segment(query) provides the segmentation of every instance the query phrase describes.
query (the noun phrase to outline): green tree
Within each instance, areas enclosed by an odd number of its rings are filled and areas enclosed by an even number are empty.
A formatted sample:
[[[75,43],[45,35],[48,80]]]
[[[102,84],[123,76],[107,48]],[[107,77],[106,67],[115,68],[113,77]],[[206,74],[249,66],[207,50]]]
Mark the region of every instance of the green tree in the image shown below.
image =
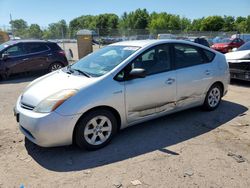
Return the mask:
[[[244,17],[240,17],[242,16],[238,17],[237,17],[235,21],[235,24],[236,30],[242,33],[247,32],[247,19]]]
[[[43,34],[43,32],[38,24],[31,24],[28,30],[28,33],[30,38],[41,39]]]
[[[150,22],[148,27],[151,33],[166,32],[170,32],[180,30],[186,30],[191,27],[191,22],[189,19],[185,18],[180,18],[180,16],[175,15],[171,14],[167,14],[166,12],[159,13],[153,12],[150,16]]]
[[[113,14],[101,14],[97,16],[96,17],[96,28],[98,28],[100,33],[100,35],[107,35],[111,34],[111,33],[113,29],[117,29],[118,27],[118,23],[119,19],[117,15]]]
[[[96,16],[88,15],[84,15],[79,17],[78,17],[70,21],[69,26],[70,37],[75,37],[78,30],[85,29],[96,29]]]
[[[48,29],[44,31],[44,33],[43,38],[48,39],[61,39],[63,36],[63,38],[67,38],[68,28],[65,20],[62,20],[56,23],[53,23],[49,24],[49,25]]]
[[[224,18],[223,31],[232,31],[236,30],[235,25],[235,20],[233,16],[224,16]]]
[[[210,16],[206,17],[206,18],[202,20],[201,25],[201,30],[204,31],[219,31],[223,29],[224,21],[224,19],[220,16]]]
[[[27,34],[28,25],[27,22],[22,19],[18,19],[10,21],[11,26],[12,25],[14,32],[15,36],[21,37],[25,37]]]
[[[126,13],[126,12],[121,16],[120,23],[119,25],[121,29],[146,29],[148,25],[149,21],[149,14],[146,9],[138,9],[129,13]]]

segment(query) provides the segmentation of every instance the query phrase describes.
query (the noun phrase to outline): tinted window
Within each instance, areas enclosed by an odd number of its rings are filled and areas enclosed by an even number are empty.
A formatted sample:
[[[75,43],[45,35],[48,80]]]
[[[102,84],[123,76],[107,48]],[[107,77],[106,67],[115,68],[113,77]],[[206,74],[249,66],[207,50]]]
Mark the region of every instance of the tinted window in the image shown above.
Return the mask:
[[[22,49],[20,45],[16,45],[14,46],[13,46],[7,49],[4,53],[9,54],[9,56],[18,56],[23,55],[23,53]]]
[[[138,57],[132,64],[132,68],[142,68],[146,70],[147,75],[149,75],[166,71],[171,69],[170,56],[170,47],[166,45],[161,45],[148,50]]]
[[[206,55],[208,61],[206,62],[210,62],[214,59],[215,55],[213,52],[207,50],[203,50],[205,55]]]
[[[58,46],[58,44],[50,42],[46,44],[53,50],[63,50],[59,47],[61,46]]]
[[[197,65],[202,64],[206,61],[203,56],[199,49],[199,48],[194,47],[190,45],[181,44],[177,44],[174,46],[175,52],[175,59],[176,67],[178,68],[182,68]]]
[[[27,43],[22,46],[24,46],[24,50],[26,54],[35,53],[44,51],[48,50],[48,48],[45,44],[39,43]]]

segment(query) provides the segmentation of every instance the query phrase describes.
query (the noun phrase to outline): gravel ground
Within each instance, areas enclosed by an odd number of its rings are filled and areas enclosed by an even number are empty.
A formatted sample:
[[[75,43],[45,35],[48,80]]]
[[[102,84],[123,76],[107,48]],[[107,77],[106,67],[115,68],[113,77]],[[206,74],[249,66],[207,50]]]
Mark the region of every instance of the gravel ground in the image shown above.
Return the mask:
[[[153,187],[157,188],[164,187],[238,187],[250,188],[250,111],[250,83],[236,82],[230,85],[228,94],[224,97],[220,107],[212,112],[205,112],[198,108],[188,110],[127,128],[118,134],[110,145],[98,151],[82,151],[74,146],[51,148],[41,148],[26,140],[19,130],[13,114],[13,107],[18,96],[24,88],[35,77],[27,77],[23,78],[16,78],[0,83],[0,187],[51,187],[144,187]]]

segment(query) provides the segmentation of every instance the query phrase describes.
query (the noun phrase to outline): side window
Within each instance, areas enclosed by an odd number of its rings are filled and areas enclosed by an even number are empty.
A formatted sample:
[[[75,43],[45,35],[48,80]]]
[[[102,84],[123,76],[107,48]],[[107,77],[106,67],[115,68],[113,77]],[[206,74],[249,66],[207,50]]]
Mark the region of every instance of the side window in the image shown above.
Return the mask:
[[[8,54],[10,57],[18,56],[23,55],[23,53],[22,49],[20,45],[16,45],[14,46],[13,46],[7,49],[4,53]]]
[[[175,60],[176,68],[181,68],[188,67],[205,63],[206,61],[203,56],[199,49],[190,45],[180,44],[175,44],[174,49],[175,52],[174,55]]]
[[[132,68],[142,68],[146,70],[146,74],[149,75],[167,71],[171,69],[170,54],[170,47],[167,45],[160,45],[148,50],[135,59],[132,64]]]
[[[213,61],[213,60],[215,56],[216,55],[212,52],[207,50],[203,50],[203,51],[207,58],[207,62],[209,62]]]
[[[45,51],[49,49],[45,44],[39,43],[27,43],[25,44],[24,45],[24,50],[26,54],[37,53]]]

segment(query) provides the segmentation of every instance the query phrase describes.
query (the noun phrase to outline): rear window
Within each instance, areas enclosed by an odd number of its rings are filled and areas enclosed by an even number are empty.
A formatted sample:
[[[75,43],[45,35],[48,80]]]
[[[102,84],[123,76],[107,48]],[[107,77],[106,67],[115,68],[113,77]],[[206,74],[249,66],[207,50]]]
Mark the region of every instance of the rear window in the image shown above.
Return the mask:
[[[53,50],[62,50],[58,44],[56,43],[50,42],[46,44]]]
[[[203,50],[205,55],[206,55],[206,56],[208,60],[208,62],[214,61],[213,60],[215,56],[216,55],[212,52],[207,50]]]

